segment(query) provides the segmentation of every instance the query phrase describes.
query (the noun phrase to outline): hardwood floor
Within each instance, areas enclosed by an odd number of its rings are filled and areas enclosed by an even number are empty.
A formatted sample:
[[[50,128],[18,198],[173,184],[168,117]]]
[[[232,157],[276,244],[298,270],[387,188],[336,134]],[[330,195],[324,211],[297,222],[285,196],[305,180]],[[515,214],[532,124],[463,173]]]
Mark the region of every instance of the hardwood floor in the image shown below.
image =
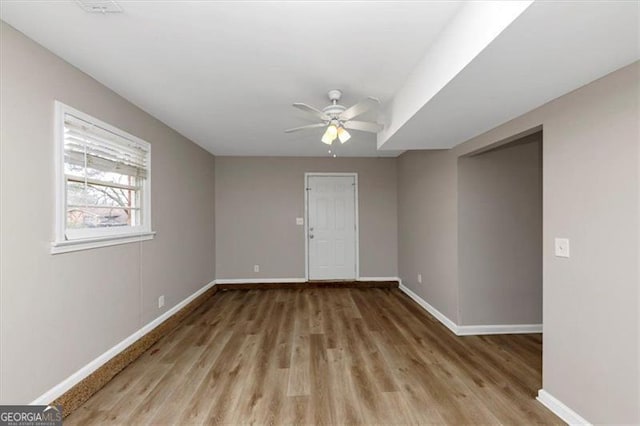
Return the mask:
[[[227,291],[219,292],[205,303],[169,335],[162,339],[65,420],[65,424],[201,424],[220,423],[301,424],[550,424],[563,422],[533,399],[541,384],[541,335],[516,335],[456,337],[397,289],[329,289]]]

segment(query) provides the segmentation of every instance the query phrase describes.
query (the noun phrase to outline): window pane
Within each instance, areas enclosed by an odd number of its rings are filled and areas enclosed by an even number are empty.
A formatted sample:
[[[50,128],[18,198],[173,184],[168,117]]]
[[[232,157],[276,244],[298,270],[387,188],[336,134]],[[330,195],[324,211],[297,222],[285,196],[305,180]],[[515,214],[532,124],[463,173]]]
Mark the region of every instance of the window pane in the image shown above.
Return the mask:
[[[64,166],[65,170],[65,175],[68,175],[80,177],[84,178],[85,174],[85,170],[83,166],[81,166],[67,162],[65,158],[65,162]]]
[[[66,197],[67,205],[86,205],[86,199],[84,189],[84,184],[73,182],[67,181],[67,193]]]
[[[107,172],[90,168],[85,168],[82,166],[66,162],[65,163],[65,174],[67,175],[98,180],[105,182],[115,183],[123,185],[134,186],[140,183],[138,178],[128,175],[115,172]]]
[[[140,207],[137,203],[136,191],[127,189],[116,188],[102,185],[80,183],[82,182],[67,181],[67,207],[86,206],[98,206],[119,207]]]
[[[135,219],[131,216],[139,216],[139,210],[135,210],[119,208],[88,207],[69,208],[67,211],[67,228],[72,229],[99,228],[114,227],[131,226]]]
[[[136,184],[136,177],[118,173],[116,172],[107,172],[94,169],[90,168],[86,168],[86,177],[98,180],[105,182],[110,182],[124,185],[135,186]]]

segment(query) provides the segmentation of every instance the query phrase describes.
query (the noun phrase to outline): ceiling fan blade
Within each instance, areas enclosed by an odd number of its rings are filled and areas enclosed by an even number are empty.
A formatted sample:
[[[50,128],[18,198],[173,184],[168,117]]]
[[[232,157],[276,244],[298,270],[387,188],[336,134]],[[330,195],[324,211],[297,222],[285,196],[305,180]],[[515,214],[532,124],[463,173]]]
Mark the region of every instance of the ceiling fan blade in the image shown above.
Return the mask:
[[[294,103],[293,106],[314,116],[315,117],[320,119],[324,121],[328,121],[331,119],[328,115],[314,107],[311,106],[303,103]]]
[[[368,97],[342,112],[339,117],[341,121],[346,121],[356,117],[362,114],[375,107],[379,106],[380,102],[377,98],[372,97]]]
[[[285,130],[285,133],[289,133],[298,131],[303,130],[321,127],[324,127],[328,124],[324,123],[319,123],[315,124],[312,124],[298,127]]]
[[[363,131],[367,132],[376,133],[383,129],[382,124],[360,121],[351,121],[347,121],[343,123],[343,126],[348,129]]]

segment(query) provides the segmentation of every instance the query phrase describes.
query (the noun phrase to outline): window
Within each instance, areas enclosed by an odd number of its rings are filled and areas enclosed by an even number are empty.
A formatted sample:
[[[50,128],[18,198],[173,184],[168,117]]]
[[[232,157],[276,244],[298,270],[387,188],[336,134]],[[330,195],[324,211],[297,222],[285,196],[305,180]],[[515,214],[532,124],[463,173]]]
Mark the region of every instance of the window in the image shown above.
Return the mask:
[[[58,194],[57,192],[57,234],[52,251],[56,253],[123,243],[151,238],[150,211],[150,145],[142,140],[61,103],[56,101]]]

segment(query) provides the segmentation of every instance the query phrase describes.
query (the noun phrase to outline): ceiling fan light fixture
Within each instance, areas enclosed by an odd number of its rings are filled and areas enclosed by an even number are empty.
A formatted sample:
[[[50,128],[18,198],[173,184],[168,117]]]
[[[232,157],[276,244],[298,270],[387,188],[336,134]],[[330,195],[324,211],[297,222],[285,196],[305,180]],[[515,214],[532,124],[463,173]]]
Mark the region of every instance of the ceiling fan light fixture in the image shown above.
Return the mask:
[[[330,124],[327,128],[324,134],[321,139],[322,142],[328,145],[331,145],[338,135],[338,128],[334,124]]]
[[[312,124],[292,128],[285,130],[285,134],[303,130],[325,127],[325,131],[321,138],[321,142],[331,147],[335,140],[339,139],[342,145],[351,139],[351,134],[347,129],[372,133],[377,133],[383,128],[379,123],[353,120],[372,109],[379,107],[380,102],[377,98],[371,97],[364,99],[348,108],[339,104],[342,93],[340,90],[331,90],[328,94],[331,104],[321,109],[302,103],[293,103],[294,107],[310,115],[319,122]]]
[[[339,127],[337,131],[337,135],[341,143],[343,144],[348,141],[351,137],[350,133],[345,129],[341,126],[342,127]]]

